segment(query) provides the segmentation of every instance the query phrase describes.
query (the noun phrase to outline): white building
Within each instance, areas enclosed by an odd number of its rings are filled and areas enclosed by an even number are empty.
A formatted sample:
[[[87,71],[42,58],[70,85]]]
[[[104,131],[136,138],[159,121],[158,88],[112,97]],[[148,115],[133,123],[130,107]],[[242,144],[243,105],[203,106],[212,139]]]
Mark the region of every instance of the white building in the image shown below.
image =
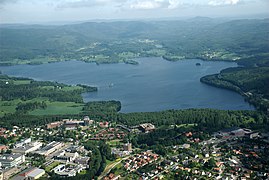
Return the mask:
[[[66,162],[73,162],[77,157],[78,159],[79,155],[77,152],[73,153],[62,151],[64,152],[59,153],[58,155],[54,156],[54,159],[59,160]]]
[[[14,153],[27,154],[31,152],[35,151],[41,148],[42,144],[41,142],[32,142],[32,143],[25,145],[24,145],[20,147],[15,148],[11,151]]]
[[[19,142],[14,144],[14,146],[15,148],[24,146],[25,145],[30,143],[31,142],[31,138],[26,138],[28,139],[24,139]]]
[[[41,150],[35,152],[38,154],[47,156],[52,153],[64,146],[64,143],[54,141],[50,143],[46,146],[41,149]]]
[[[59,165],[52,170],[56,173],[55,174],[62,176],[70,177],[72,176],[76,176],[76,174],[80,172],[84,169],[82,165],[75,165],[77,166],[67,165],[62,164],[60,165]]]
[[[12,167],[16,166],[23,163],[24,161],[25,163],[25,155],[17,154],[5,154],[1,156],[0,157],[0,161],[2,165],[3,168]]]

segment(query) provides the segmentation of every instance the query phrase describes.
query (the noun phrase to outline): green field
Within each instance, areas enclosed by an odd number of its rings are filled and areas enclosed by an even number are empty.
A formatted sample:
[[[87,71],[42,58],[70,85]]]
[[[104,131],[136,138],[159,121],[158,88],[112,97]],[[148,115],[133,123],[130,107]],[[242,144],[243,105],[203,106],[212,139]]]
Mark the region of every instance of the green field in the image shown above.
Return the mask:
[[[45,169],[46,172],[50,172],[51,170],[60,164],[62,163],[55,161],[51,164],[49,165],[45,168]]]
[[[80,103],[68,102],[51,102],[47,103],[47,108],[45,109],[37,109],[28,113],[31,115],[56,115],[73,114],[78,114],[82,112],[82,107],[83,109],[84,104]]]
[[[96,91],[98,89],[90,87],[79,85],[73,86],[62,84],[55,82],[42,82],[31,80],[33,79],[21,78],[9,77],[5,75],[0,75],[0,117],[9,116],[13,114],[28,115],[40,116],[49,115],[63,115],[67,114],[72,115],[81,113],[83,108],[85,105],[81,96],[81,93],[86,92]]]
[[[4,116],[5,114],[14,113],[15,113],[17,104],[18,102],[18,100],[13,100],[15,101],[0,101],[0,108],[1,106],[0,113],[0,117]]]
[[[16,113],[16,108],[18,104],[19,103],[24,102],[22,103],[35,102],[41,102],[45,100],[47,107],[46,109],[37,109],[28,113],[31,115],[54,115],[73,114],[78,114],[82,112],[82,108],[84,107],[84,104],[82,103],[68,102],[51,102],[46,99],[42,98],[37,98],[27,101],[16,100],[10,101],[0,101],[0,108],[1,106],[0,113],[0,117],[2,117],[6,114]]]

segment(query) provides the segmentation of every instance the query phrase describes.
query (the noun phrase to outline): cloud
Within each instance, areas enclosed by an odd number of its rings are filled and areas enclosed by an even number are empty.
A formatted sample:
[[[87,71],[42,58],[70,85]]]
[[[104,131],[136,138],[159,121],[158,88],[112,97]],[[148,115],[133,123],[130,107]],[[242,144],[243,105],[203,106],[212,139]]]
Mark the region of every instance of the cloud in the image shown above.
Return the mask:
[[[0,4],[13,3],[17,2],[19,0],[0,0]]]
[[[63,0],[59,2],[57,6],[59,8],[74,8],[89,7],[104,6],[108,5],[112,5],[112,6],[119,3],[123,2],[123,0]]]
[[[208,5],[212,6],[216,6],[231,5],[235,5],[239,3],[241,1],[239,0],[210,0],[208,3]]]
[[[180,4],[180,0],[148,0],[144,1],[142,0],[138,0],[136,1],[135,1],[130,4],[130,8],[133,9],[145,9],[143,10],[151,9],[155,9],[164,8],[173,9],[177,8]]]

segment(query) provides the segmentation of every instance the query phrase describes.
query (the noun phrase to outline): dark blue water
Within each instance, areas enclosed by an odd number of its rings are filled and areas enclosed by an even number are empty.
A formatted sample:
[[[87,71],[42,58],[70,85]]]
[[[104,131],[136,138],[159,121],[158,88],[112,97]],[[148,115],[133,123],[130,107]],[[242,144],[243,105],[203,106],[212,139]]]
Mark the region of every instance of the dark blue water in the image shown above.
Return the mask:
[[[0,70],[5,74],[15,76],[28,77],[37,80],[44,80],[55,81],[68,84],[85,84],[99,87],[97,92],[83,94],[84,100],[87,101],[112,100],[119,100],[122,104],[122,112],[136,112],[155,111],[171,109],[202,108],[209,108],[229,110],[246,110],[253,109],[240,95],[234,92],[209,86],[202,83],[198,80],[203,76],[216,73],[225,68],[237,66],[236,63],[226,62],[207,62],[199,60],[186,60],[175,62],[171,62],[158,58],[139,58],[139,65],[117,64],[106,64],[98,65],[91,63],[86,63],[78,61],[70,61],[50,64],[36,65],[19,65],[7,67],[0,67]],[[201,66],[196,66],[195,63],[201,63]]]

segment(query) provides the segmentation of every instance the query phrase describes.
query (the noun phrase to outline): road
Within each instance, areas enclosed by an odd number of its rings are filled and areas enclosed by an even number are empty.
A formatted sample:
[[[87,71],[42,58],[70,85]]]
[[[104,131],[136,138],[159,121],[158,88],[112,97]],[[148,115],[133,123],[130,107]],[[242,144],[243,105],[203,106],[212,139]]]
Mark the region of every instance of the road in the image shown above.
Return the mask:
[[[111,164],[107,166],[106,167],[104,171],[102,173],[98,178],[98,180],[104,179],[102,178],[105,177],[108,173],[109,175],[109,173],[111,170],[112,169],[124,160],[128,159],[130,156],[129,156],[122,158],[122,159]]]

